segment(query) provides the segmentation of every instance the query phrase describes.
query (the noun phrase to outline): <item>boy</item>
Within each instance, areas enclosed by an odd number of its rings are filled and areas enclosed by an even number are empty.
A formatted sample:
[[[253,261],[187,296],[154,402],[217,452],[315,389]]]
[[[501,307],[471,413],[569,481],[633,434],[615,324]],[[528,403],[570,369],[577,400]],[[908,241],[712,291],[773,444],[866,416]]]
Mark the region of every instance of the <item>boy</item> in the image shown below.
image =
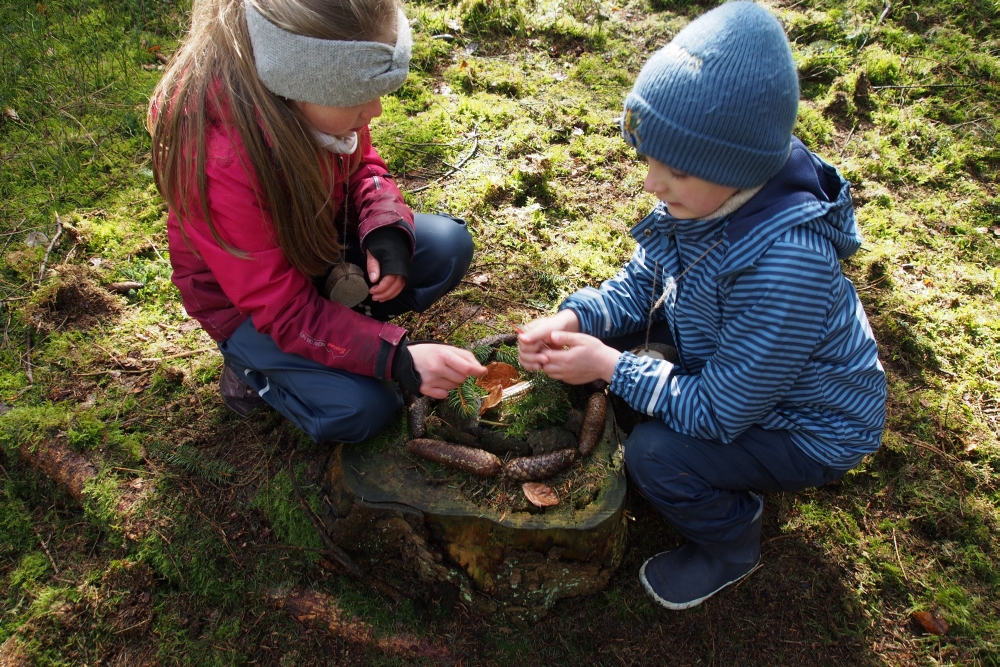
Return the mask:
[[[650,166],[644,187],[662,202],[631,231],[639,243],[627,267],[597,290],[588,287],[567,298],[557,315],[532,322],[518,340],[522,366],[574,384],[604,378],[612,391],[638,411],[656,418],[636,427],[624,444],[626,467],[636,487],[689,542],[677,549],[651,557],[639,570],[646,593],[669,609],[689,609],[758,568],[763,500],[759,492],[796,491],[837,480],[879,446],[885,417],[886,384],[872,332],[852,284],[842,275],[838,260],[852,255],[861,246],[847,181],[790,135],[798,113],[798,80],[790,48],[779,23],[765,9],[748,2],[728,2],[693,21],[646,64],[626,100],[621,133]],[[653,325],[678,351],[677,363],[623,352],[602,341],[630,334],[642,341],[653,309]]]

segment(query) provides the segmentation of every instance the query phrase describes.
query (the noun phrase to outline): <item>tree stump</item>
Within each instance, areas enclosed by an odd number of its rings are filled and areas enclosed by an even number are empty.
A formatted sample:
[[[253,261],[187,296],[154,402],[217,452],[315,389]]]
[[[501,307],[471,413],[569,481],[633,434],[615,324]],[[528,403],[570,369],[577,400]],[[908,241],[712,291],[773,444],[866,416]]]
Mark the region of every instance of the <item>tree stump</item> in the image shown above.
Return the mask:
[[[405,452],[405,429],[374,442],[339,446],[328,461],[325,484],[333,520],[331,533],[334,540],[369,568],[377,569],[388,560],[426,586],[446,583],[457,587],[468,605],[489,613],[499,608],[519,627],[542,617],[559,598],[595,593],[605,588],[625,549],[625,524],[622,512],[626,486],[612,412],[608,409],[603,436],[592,455],[607,471],[589,504],[562,502],[559,506],[500,514],[471,500],[457,488],[429,479]],[[513,490],[520,494],[520,485],[505,482]]]

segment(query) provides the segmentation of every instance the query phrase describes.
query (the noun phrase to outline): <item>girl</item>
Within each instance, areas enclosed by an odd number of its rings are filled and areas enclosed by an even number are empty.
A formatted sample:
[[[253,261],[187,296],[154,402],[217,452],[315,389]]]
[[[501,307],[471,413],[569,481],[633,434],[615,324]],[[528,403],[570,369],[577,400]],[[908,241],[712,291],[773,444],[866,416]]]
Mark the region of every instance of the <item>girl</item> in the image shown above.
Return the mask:
[[[225,360],[220,386],[225,404],[243,416],[265,401],[317,440],[361,441],[381,431],[393,418],[403,401],[391,378],[412,392],[442,398],[468,376],[486,372],[469,352],[444,345],[410,343],[403,329],[387,322],[394,314],[424,310],[459,283],[471,262],[472,240],[462,220],[411,213],[371,143],[368,122],[382,113],[380,97],[400,87],[407,75],[411,44],[408,22],[395,0],[195,0],[190,33],[154,93],[149,110],[157,187],[169,205],[168,230],[173,276],[187,310],[218,343]],[[365,267],[371,290],[358,311],[320,295],[331,268],[343,275],[349,259]]]

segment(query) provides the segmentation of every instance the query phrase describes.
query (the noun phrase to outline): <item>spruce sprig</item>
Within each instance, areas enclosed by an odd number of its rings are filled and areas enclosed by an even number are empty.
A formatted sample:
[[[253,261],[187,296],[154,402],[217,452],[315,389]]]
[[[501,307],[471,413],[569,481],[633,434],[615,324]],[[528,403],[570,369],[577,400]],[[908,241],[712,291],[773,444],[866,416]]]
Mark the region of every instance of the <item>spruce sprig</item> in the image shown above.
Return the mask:
[[[501,344],[497,350],[495,356],[496,361],[508,364],[520,370],[518,350],[516,346]]]
[[[449,391],[448,398],[448,405],[464,419],[469,419],[478,415],[479,409],[481,404],[480,399],[487,395],[487,391],[476,384],[476,378],[470,375],[460,386],[455,389]]]
[[[236,471],[232,465],[223,460],[208,458],[200,451],[194,447],[184,444],[172,445],[174,446],[162,445],[149,449],[155,457],[181,468],[187,472],[217,484],[230,484]]]

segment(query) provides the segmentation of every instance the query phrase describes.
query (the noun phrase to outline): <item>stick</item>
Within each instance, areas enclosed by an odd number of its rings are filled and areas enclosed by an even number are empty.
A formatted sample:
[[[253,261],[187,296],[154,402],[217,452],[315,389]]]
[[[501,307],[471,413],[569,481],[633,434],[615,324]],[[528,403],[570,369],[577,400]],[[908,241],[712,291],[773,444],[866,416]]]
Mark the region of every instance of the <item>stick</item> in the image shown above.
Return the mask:
[[[894,527],[892,530],[892,536],[896,558],[904,577],[904,580],[908,581],[908,576],[904,567],[899,553],[897,541],[896,536],[896,531]]]
[[[287,467],[294,492],[307,518],[312,524],[327,548],[326,552],[346,570],[348,574],[369,585],[391,598],[394,602],[399,603],[405,602],[406,598],[395,588],[366,574],[343,549],[336,545],[326,533],[324,526],[313,514],[312,509],[303,497],[299,487],[293,465],[294,450],[289,457]]]
[[[409,191],[411,194],[423,191],[432,185],[438,183],[452,175],[462,168],[476,153],[478,149],[478,142],[479,138],[477,125],[475,130],[473,146],[469,153],[450,170],[440,177],[418,188]]]
[[[950,88],[975,87],[980,84],[970,83],[968,84],[935,84],[913,85],[890,85],[872,86],[872,90],[895,89],[908,89],[931,88]]]
[[[31,367],[31,345],[32,341],[30,328],[26,335],[26,376],[29,382],[29,386],[33,384],[33,375]]]
[[[55,574],[59,575],[59,569],[52,555],[49,550],[46,542],[42,538],[40,532],[38,528],[33,526],[36,536],[39,541],[53,568]]]
[[[59,215],[56,211],[55,215],[57,223],[57,231],[48,245],[41,263],[38,276],[38,282],[40,283],[43,279],[47,261],[51,252],[61,235],[63,228]]]
[[[192,356],[205,352],[218,349],[217,346],[207,346],[204,347],[175,354],[162,357],[143,358],[141,361],[148,362],[164,361]]]

